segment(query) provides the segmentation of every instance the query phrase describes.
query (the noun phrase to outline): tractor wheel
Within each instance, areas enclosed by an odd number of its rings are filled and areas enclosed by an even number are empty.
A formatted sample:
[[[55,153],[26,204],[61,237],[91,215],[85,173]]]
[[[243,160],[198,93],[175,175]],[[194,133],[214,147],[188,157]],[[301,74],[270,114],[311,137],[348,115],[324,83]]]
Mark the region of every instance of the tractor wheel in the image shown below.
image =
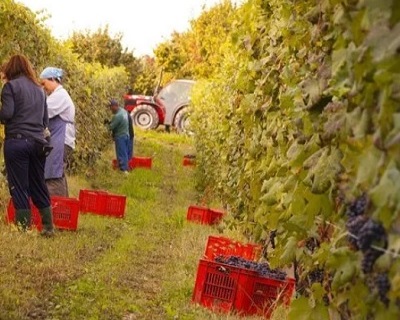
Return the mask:
[[[180,133],[185,133],[189,134],[190,133],[189,128],[189,115],[187,109],[188,108],[183,108],[176,114],[174,122],[174,126],[177,132]]]
[[[155,129],[158,127],[159,123],[159,117],[157,111],[150,105],[140,105],[138,106],[132,110],[131,115],[134,126],[136,126],[146,130],[151,129]]]

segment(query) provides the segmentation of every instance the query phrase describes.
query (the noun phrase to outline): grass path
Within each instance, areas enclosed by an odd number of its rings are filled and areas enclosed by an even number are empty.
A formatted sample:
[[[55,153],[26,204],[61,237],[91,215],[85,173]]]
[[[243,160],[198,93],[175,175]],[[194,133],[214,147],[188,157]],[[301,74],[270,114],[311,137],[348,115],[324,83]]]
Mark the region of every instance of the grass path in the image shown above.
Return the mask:
[[[164,308],[160,303],[161,288],[166,264],[172,257],[170,250],[175,238],[180,235],[177,231],[182,224],[185,208],[188,204],[188,198],[193,198],[193,170],[181,167],[181,153],[186,146],[172,144],[165,147],[149,138],[140,151],[140,155],[153,155],[153,170],[137,169],[116,188],[119,192],[128,196],[128,207],[126,219],[120,227],[121,233],[114,242],[112,247],[96,259],[87,267],[88,271],[82,276],[72,281],[66,286],[60,287],[57,293],[58,300],[54,303],[58,308],[51,311],[52,316],[69,316],[77,318],[85,314],[95,319],[119,319],[123,318],[142,319],[167,319]]]
[[[0,320],[51,319],[83,319],[126,320],[141,319],[145,320],[192,319],[237,319],[223,315],[217,315],[190,303],[198,261],[202,255],[208,235],[217,232],[213,227],[191,224],[186,221],[186,210],[189,205],[196,202],[194,179],[195,168],[182,166],[182,155],[194,152],[190,142],[186,137],[157,132],[147,133],[142,132],[137,142],[135,154],[139,156],[151,156],[153,160],[152,170],[136,169],[127,177],[109,167],[114,152],[110,149],[94,168],[88,168],[86,177],[71,177],[69,181],[72,196],[77,196],[80,189],[102,189],[127,196],[127,208],[125,219],[108,218],[94,215],[79,215],[78,232],[58,232],[54,239],[43,239],[35,233],[21,234],[8,225],[0,223],[0,251]]]

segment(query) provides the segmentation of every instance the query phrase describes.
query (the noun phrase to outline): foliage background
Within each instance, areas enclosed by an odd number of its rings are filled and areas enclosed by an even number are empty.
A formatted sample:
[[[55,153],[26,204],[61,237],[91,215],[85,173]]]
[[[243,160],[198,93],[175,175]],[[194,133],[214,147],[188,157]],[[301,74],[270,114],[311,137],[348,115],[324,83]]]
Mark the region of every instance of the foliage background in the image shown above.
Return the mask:
[[[112,97],[121,97],[125,90],[129,76],[125,68],[105,66],[98,62],[87,63],[71,50],[67,44],[60,43],[52,37],[49,30],[45,28],[41,20],[27,8],[11,0],[5,0],[0,3],[0,55],[0,61],[6,61],[12,54],[23,53],[29,58],[38,74],[47,66],[56,66],[65,70],[66,75],[63,84],[73,99],[76,109],[77,147],[75,151],[73,170],[84,171],[92,165],[101,151],[109,141],[108,133],[102,121],[108,116],[107,101]]]
[[[299,294],[291,306],[290,319],[399,319],[400,283],[400,217],[400,7],[397,0],[324,0],[318,1],[268,0],[248,0],[238,8],[226,0],[195,19],[187,32],[171,34],[171,39],[159,45],[155,52],[156,59],[141,60],[139,66],[147,72],[137,74],[133,86],[142,90],[151,87],[151,74],[156,77],[161,67],[166,73],[163,83],[173,78],[188,77],[198,80],[193,95],[191,122],[196,138],[198,188],[219,198],[230,213],[225,228],[240,231],[250,240],[264,244],[266,257],[273,266],[295,266]],[[133,76],[122,62],[117,65],[107,65],[99,61],[86,61],[71,49],[71,43],[57,43],[32,12],[10,0],[3,0],[0,5],[0,61],[15,52],[25,52],[38,70],[49,64],[54,64],[68,71],[65,84],[77,106],[78,147],[76,154],[76,170],[88,170],[108,140],[102,121],[106,115],[105,103],[110,96],[120,97]],[[389,240],[387,252],[377,260],[372,273],[364,274],[360,268],[363,253],[350,249],[347,239],[345,210],[350,202],[365,193],[369,200],[367,215],[384,226]],[[368,283],[379,273],[388,273],[391,287],[388,293],[389,304],[381,303],[376,290]],[[323,273],[320,281],[311,281],[310,275],[318,269]],[[94,35],[89,34],[79,40],[85,41]],[[104,32],[100,30],[99,39],[104,39]]]
[[[275,266],[294,265],[298,282],[298,297],[291,305],[290,319],[394,319],[399,317],[400,270],[399,251],[400,176],[399,77],[400,19],[398,1],[359,1],[326,0],[322,1],[250,0],[238,9],[227,41],[223,46],[223,61],[211,78],[199,82],[194,91],[192,125],[196,135],[199,169],[199,188],[210,194],[218,195],[231,215],[226,228],[239,230],[251,240],[263,243],[268,260]],[[378,259],[372,273],[364,274],[360,268],[362,253],[350,249],[347,240],[345,211],[348,204],[365,192],[370,199],[367,216],[383,224],[389,237],[389,251]],[[370,283],[378,273],[388,273],[391,285],[388,295],[390,302],[386,305],[378,298],[376,290]],[[321,281],[311,281],[311,274],[319,270],[323,274]]]

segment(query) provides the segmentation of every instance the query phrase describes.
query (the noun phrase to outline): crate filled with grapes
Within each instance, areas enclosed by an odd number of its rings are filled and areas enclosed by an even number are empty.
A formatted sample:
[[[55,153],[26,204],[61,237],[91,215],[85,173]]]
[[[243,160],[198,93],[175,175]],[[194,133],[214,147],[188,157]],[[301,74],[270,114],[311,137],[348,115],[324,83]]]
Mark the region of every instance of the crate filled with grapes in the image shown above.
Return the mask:
[[[278,269],[271,269],[268,263],[259,263],[236,256],[218,256],[213,261],[200,259],[192,299],[192,301],[217,312],[222,312],[226,313],[233,312],[242,315],[261,315],[269,317],[278,304],[289,305],[295,289],[295,280],[288,277],[286,273]]]
[[[260,257],[262,249],[262,245],[251,243],[244,243],[230,239],[226,237],[210,235],[207,241],[204,254],[204,258],[210,260],[214,260],[217,256],[228,255],[239,256],[251,260],[256,260]]]

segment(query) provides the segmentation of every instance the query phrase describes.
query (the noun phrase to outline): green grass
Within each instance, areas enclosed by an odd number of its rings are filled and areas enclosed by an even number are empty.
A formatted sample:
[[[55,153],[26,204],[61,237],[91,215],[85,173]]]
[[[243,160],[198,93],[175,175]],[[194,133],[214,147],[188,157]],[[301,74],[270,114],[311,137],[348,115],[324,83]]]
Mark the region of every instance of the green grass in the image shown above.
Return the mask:
[[[89,214],[80,214],[77,232],[58,232],[54,239],[42,239],[36,232],[20,233],[11,226],[0,223],[1,244],[0,269],[0,320],[46,319],[187,319],[239,319],[239,317],[215,314],[190,302],[194,285],[198,261],[202,256],[208,235],[218,233],[214,227],[192,224],[185,220],[188,205],[195,203],[198,196],[195,191],[194,173],[196,168],[182,166],[182,155],[194,152],[190,138],[161,132],[137,132],[135,155],[153,157],[152,170],[135,169],[127,177],[111,168],[111,159],[115,156],[111,145],[94,168],[88,168],[84,175],[69,177],[70,195],[77,197],[80,189],[101,189],[127,196],[127,209],[125,219],[108,218]]]

